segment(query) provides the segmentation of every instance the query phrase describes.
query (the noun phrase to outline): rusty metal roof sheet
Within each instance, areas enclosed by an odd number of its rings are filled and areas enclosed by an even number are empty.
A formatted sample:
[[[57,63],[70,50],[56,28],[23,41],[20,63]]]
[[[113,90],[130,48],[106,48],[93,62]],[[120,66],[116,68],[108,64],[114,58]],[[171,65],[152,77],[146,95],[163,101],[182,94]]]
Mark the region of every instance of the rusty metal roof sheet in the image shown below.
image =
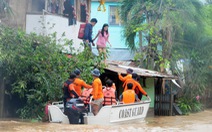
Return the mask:
[[[166,78],[177,79],[177,77],[172,75],[161,73],[156,71],[150,70],[145,69],[131,66],[127,66],[114,63],[108,63],[108,65],[105,69],[115,72],[124,73],[126,74],[126,69],[130,68],[134,70],[132,71],[136,73],[140,76],[149,77],[157,77]]]

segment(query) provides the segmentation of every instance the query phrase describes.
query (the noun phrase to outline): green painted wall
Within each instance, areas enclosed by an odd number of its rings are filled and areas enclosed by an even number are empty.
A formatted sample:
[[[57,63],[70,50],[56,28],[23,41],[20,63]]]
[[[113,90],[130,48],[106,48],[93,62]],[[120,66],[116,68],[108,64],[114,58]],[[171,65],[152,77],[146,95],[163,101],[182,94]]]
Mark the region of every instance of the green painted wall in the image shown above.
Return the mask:
[[[150,107],[153,108],[154,106],[154,100],[155,96],[154,93],[155,95],[154,82],[154,78],[146,78],[146,87],[144,87],[142,82],[144,81],[141,79],[140,83],[142,86],[142,87],[147,93],[150,97],[151,98],[151,102]],[[146,96],[144,96],[143,95],[142,100],[145,100],[146,98]]]

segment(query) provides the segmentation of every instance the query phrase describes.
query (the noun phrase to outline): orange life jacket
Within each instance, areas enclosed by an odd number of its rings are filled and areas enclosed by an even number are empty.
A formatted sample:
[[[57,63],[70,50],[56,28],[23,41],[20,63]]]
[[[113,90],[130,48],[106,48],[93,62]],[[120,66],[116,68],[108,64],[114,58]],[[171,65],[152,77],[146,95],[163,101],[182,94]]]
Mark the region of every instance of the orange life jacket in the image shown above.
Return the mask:
[[[103,89],[104,98],[103,105],[115,105],[116,104],[115,89],[111,87],[105,87],[107,88]]]
[[[128,83],[132,83],[133,85],[133,86],[132,90],[136,90],[135,89],[140,91],[143,95],[147,95],[146,91],[141,87],[140,83],[133,79],[129,79],[125,81],[123,85],[124,87],[123,86],[125,92],[127,89],[127,85]]]
[[[90,100],[90,95],[93,89],[94,88],[90,88],[88,89],[84,88],[83,92],[82,90],[81,98],[84,102],[84,104],[88,104]]]
[[[135,101],[135,91],[133,90],[127,90],[123,92],[123,103],[125,104],[134,103]]]

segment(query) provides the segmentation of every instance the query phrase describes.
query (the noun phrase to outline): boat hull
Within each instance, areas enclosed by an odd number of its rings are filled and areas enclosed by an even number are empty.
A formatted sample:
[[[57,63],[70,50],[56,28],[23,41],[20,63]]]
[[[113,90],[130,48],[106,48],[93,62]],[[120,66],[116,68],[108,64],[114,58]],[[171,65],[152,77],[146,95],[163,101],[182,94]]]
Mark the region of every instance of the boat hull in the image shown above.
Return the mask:
[[[150,102],[137,102],[139,103],[128,104],[114,105],[110,106],[106,106],[100,109],[99,113],[95,116],[90,115],[84,116],[84,120],[85,124],[104,124],[102,125],[109,124],[115,124],[119,123],[132,121],[134,120],[138,120],[143,121],[146,116],[149,108]]]
[[[102,107],[96,116],[95,116],[92,114],[88,114],[84,116],[84,123],[87,124],[100,124],[104,125],[111,124],[115,124],[119,123],[132,121],[137,120],[142,121],[146,117],[150,104],[151,101],[141,101],[143,102],[139,102],[130,104],[123,104],[107,106]],[[49,114],[50,122],[57,122],[64,123],[68,124],[69,122],[68,117],[64,114],[63,113],[60,108],[55,105],[50,105],[49,108]]]

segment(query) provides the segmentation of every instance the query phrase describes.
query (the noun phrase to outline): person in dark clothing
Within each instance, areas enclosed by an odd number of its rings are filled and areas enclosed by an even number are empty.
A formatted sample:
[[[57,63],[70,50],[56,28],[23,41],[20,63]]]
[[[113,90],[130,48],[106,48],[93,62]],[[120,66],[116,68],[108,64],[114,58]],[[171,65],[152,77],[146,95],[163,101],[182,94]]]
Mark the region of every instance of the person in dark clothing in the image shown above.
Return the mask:
[[[141,93],[138,87],[135,88],[135,92],[140,100],[141,98],[142,100],[142,94],[143,96],[142,91]],[[140,76],[137,76],[137,78],[133,76],[133,78],[135,78],[138,83],[140,80]]]
[[[65,0],[63,4],[64,6],[63,15],[69,19],[69,23],[68,24],[69,26],[75,24],[76,24],[75,7],[74,9],[75,1],[73,0]]]
[[[95,46],[93,42],[92,36],[93,28],[96,24],[97,23],[97,19],[96,18],[92,18],[90,21],[90,23],[87,23],[85,27],[83,40],[85,48],[87,45],[90,49],[91,51],[91,43],[94,47]]]
[[[73,73],[71,73],[69,79],[64,83],[63,90],[63,95],[64,93],[63,97],[64,107],[65,109],[67,100],[70,100],[72,98],[78,98],[79,96],[76,92],[74,88],[74,84],[73,83],[76,77],[77,76]]]

